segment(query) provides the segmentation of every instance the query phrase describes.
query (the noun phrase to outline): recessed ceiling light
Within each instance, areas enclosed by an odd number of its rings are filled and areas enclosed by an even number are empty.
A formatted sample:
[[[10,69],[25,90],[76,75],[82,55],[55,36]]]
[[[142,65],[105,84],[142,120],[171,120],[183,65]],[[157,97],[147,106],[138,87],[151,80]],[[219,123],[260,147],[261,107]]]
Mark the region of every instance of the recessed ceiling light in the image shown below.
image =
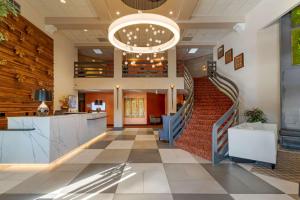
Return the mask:
[[[65,4],[66,2],[66,0],[60,0],[61,3]]]
[[[116,15],[120,15],[120,12],[118,11],[117,10]]]
[[[198,50],[198,48],[191,48],[188,53],[191,54],[195,54]]]
[[[100,49],[93,49],[94,53],[97,54],[103,54],[102,50]]]
[[[87,29],[83,29],[84,32],[87,32],[89,30]]]
[[[173,13],[173,11],[170,11],[169,14],[172,15]]]

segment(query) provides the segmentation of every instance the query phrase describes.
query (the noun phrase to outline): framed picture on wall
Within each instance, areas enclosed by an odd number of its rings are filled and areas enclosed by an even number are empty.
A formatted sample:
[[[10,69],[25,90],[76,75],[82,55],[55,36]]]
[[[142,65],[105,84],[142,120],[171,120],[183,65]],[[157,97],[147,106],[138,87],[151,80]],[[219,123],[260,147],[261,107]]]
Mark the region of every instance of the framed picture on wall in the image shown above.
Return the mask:
[[[72,109],[77,108],[77,97],[73,95],[69,95],[68,98],[68,102],[69,108],[70,108]]]
[[[244,67],[244,53],[242,53],[240,54],[234,58],[234,69],[236,70],[240,69]]]
[[[224,45],[222,45],[218,48],[217,53],[218,55],[218,59],[222,58],[224,55]]]
[[[230,49],[227,51],[226,50],[225,57],[225,64],[227,64],[233,61],[233,49],[232,48]]]

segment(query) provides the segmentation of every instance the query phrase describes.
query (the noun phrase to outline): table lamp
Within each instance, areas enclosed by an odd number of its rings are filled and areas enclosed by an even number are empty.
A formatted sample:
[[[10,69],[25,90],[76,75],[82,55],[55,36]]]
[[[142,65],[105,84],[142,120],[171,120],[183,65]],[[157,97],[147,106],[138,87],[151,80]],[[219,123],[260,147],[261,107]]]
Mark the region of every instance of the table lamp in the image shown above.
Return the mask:
[[[38,88],[35,92],[35,100],[39,101],[42,103],[38,106],[37,111],[37,115],[40,116],[47,116],[49,113],[49,108],[45,102],[46,101],[52,101],[52,93],[49,91],[43,88],[39,89]]]

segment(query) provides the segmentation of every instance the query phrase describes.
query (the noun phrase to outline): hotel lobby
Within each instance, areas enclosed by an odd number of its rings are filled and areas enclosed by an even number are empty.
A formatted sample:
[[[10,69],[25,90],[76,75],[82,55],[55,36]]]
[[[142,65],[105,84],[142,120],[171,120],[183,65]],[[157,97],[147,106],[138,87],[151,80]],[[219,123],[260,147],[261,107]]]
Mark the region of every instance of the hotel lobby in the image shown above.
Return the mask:
[[[300,200],[300,78],[300,0],[95,0],[0,0],[0,200],[202,200]]]

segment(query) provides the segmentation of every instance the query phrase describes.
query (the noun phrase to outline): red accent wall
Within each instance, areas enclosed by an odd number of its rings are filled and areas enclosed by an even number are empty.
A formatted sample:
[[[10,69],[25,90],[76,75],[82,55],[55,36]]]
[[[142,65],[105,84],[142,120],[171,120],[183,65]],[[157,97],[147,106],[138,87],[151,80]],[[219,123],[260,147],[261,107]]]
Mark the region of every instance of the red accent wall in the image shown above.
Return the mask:
[[[109,125],[113,125],[114,121],[114,108],[113,93],[111,92],[96,92],[94,93],[85,93],[85,102],[86,106],[85,107],[85,111],[87,112],[91,111],[91,107],[89,105],[93,102],[98,99],[99,100],[103,100],[106,104],[106,108],[105,112],[107,112],[107,124]]]
[[[165,94],[159,94],[151,93],[147,93],[147,123],[150,124],[150,120],[149,116],[152,115],[156,116],[160,116],[165,114]]]
[[[177,94],[177,103],[179,103],[183,104],[184,100],[184,95],[182,94]]]

